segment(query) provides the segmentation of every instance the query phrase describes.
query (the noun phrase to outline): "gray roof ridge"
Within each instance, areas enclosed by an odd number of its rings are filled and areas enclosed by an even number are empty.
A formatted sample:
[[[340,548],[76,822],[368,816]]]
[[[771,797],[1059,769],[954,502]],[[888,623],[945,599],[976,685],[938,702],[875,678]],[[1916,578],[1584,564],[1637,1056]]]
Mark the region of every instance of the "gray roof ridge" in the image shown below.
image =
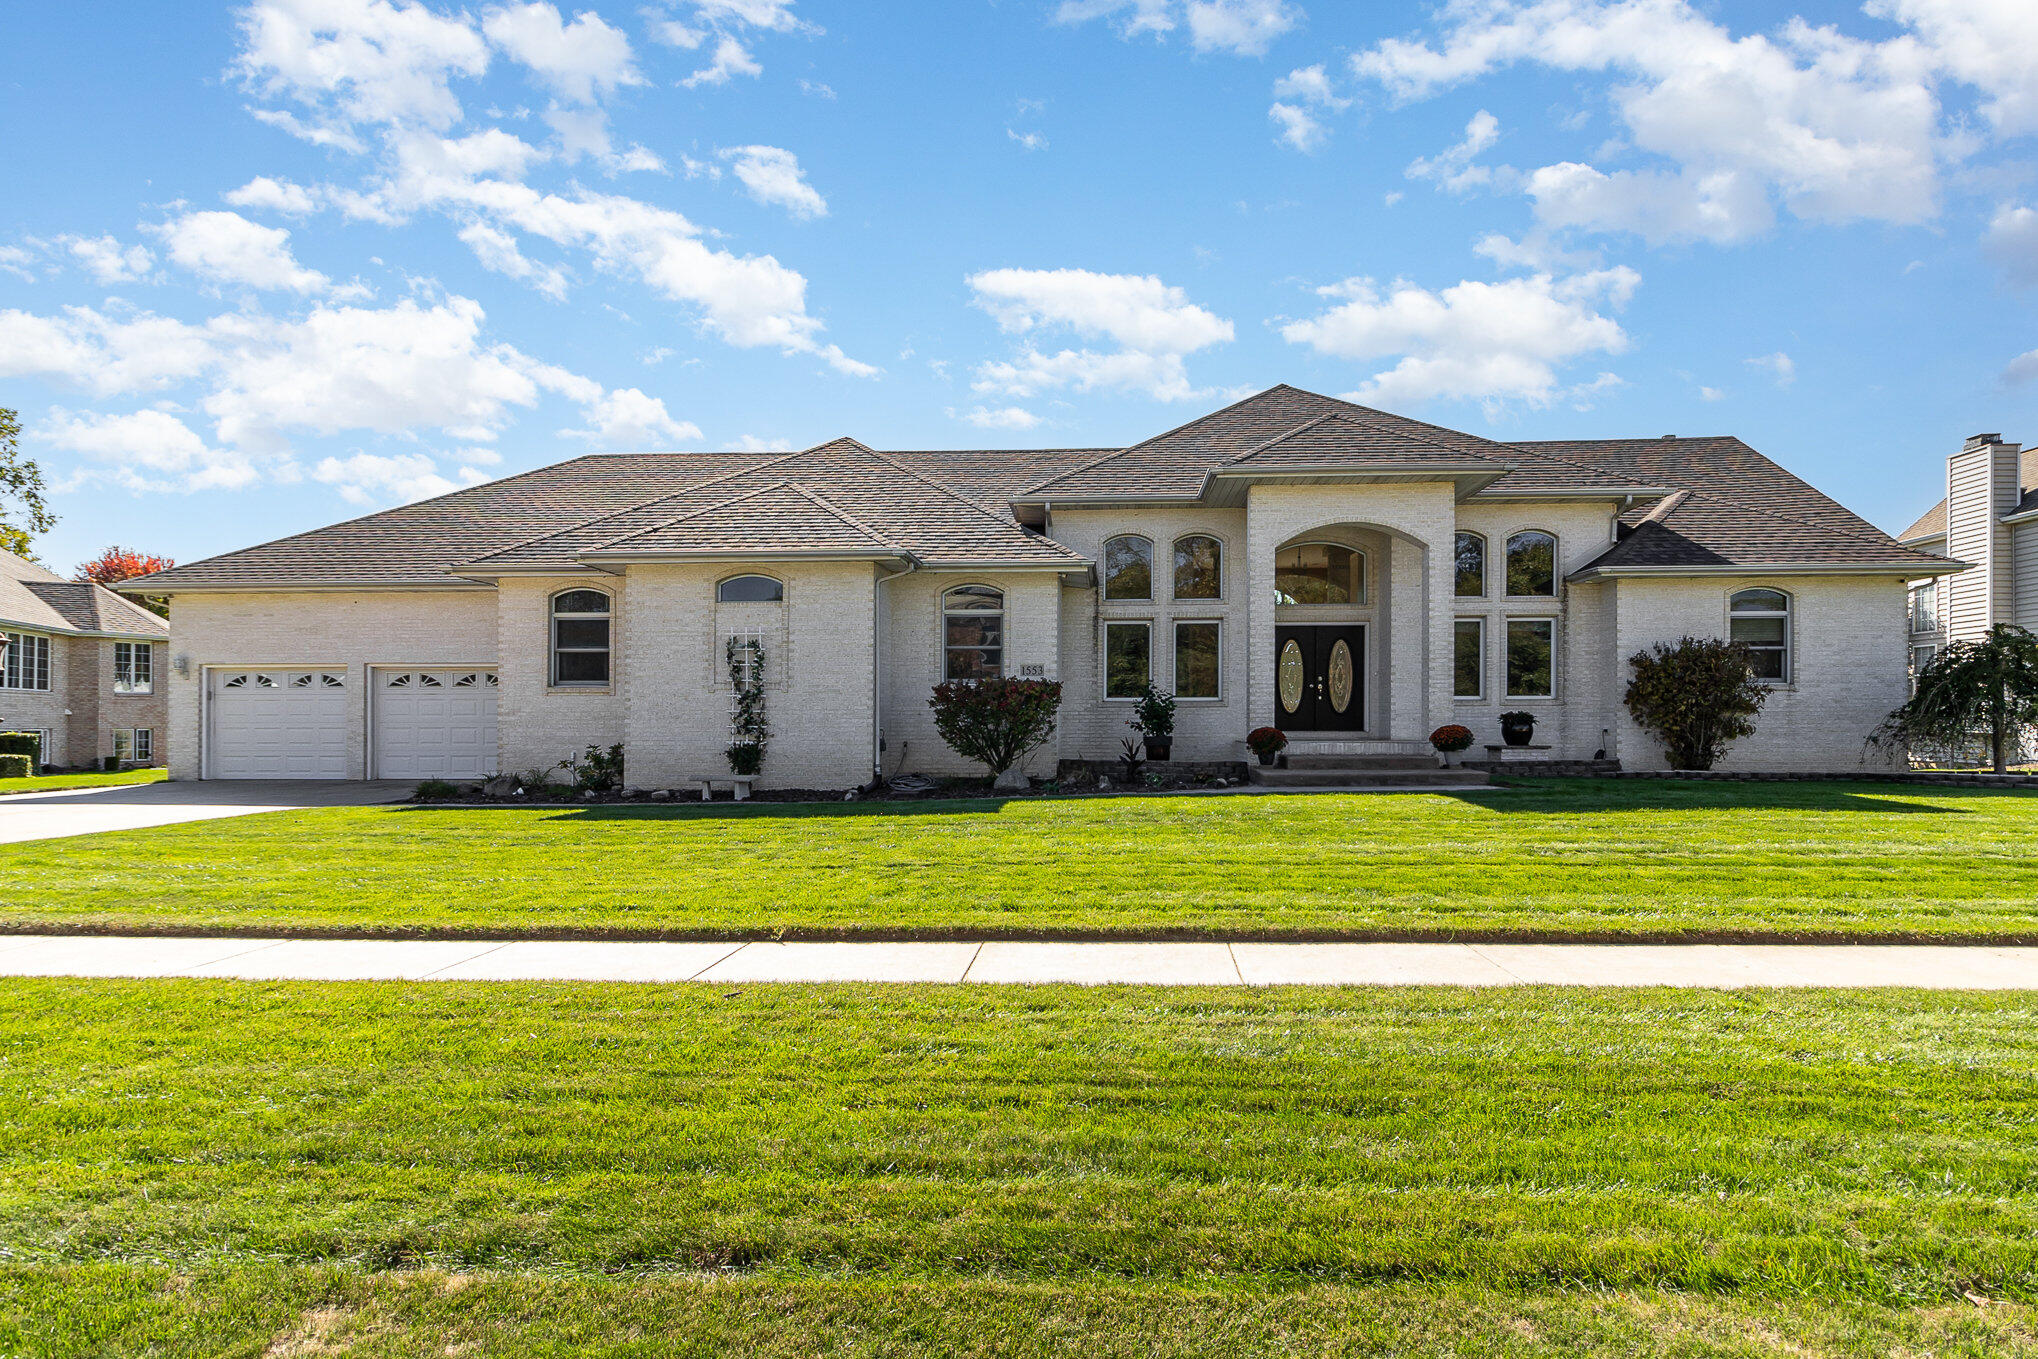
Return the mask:
[[[1229,461],[1234,464],[1243,462],[1291,438],[1337,417],[1340,413],[1333,411],[1323,413],[1299,425],[1257,445]]]
[[[798,450],[769,457],[763,461],[727,472],[677,491],[670,491],[643,501],[605,511],[589,518],[535,535],[492,550],[478,557],[466,559],[453,565],[461,567],[474,566],[494,558],[535,545],[549,539],[586,529],[606,519],[645,509],[662,501],[676,498],[718,483],[759,471],[799,455]],[[593,454],[547,466],[560,467],[592,457],[631,456]]]
[[[1662,498],[1638,521],[1637,528],[1644,524],[1659,522],[1666,518],[1688,499],[1691,493],[1688,489],[1680,489]]]
[[[891,537],[844,510],[822,495],[801,484],[789,481],[784,483],[810,501],[878,542],[905,552],[905,548]],[[866,452],[873,451],[865,448]]]
[[[1444,428],[1362,405],[1327,396],[1327,400],[1337,401],[1348,409],[1327,412],[1310,423],[1270,441],[1235,461],[1242,461],[1317,424],[1335,420],[1347,420],[1377,426],[1378,422],[1369,418],[1376,415],[1385,415],[1402,425],[1414,426],[1416,431],[1408,436],[1438,448],[1453,456],[1477,458],[1504,467],[1509,465],[1483,453],[1455,449],[1421,431]],[[1465,435],[1470,438],[1504,449],[1512,447],[1477,435]]]
[[[668,530],[700,516],[707,515],[776,490],[787,489],[816,505],[825,512],[838,518],[872,539],[889,547],[899,548],[898,544],[823,501],[801,485],[788,478],[778,480],[608,541],[596,545],[591,551],[599,551],[633,539]]]
[[[865,448],[867,454],[904,474],[933,488],[962,504],[996,521],[1002,527],[1025,532],[1010,519],[979,501],[902,463],[882,452]]]
[[[1303,391],[1284,382],[1258,392],[1252,393],[1225,406],[1139,441],[1111,451],[1093,461],[1059,471],[1050,477],[1025,488],[1021,494],[1033,494],[1057,481],[1073,476],[1135,451],[1147,445],[1194,428],[1205,422],[1226,414],[1249,402],[1282,390]],[[1304,392],[1305,396],[1321,394]]]
[[[0,548],[0,554],[12,559],[30,571],[39,572],[44,579],[39,583],[53,583],[65,580],[45,566],[27,557],[4,548]]]
[[[1664,502],[1675,500],[1679,506],[1694,498],[1725,506],[1736,513],[1756,515],[1819,531],[1841,533],[1858,541],[1880,547],[1889,547],[1906,556],[1930,560],[1932,556],[1904,546],[1890,535],[1870,525],[1871,533],[1865,534],[1845,525],[1817,522],[1783,509],[1727,499],[1713,492],[1683,488],[1664,498]],[[1635,525],[1636,530],[1650,523],[1661,525],[1674,510],[1675,506],[1665,509],[1660,501],[1644,519]]]

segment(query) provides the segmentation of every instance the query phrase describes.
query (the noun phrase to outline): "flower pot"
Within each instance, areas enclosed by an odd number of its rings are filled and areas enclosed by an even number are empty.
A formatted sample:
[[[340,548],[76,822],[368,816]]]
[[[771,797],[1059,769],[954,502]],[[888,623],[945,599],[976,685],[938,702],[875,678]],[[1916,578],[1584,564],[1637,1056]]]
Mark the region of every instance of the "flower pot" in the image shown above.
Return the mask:
[[[1153,761],[1169,761],[1172,743],[1170,738],[1149,738],[1145,739],[1144,745],[1147,758]]]
[[[1529,745],[1533,736],[1534,724],[1530,722],[1525,724],[1503,724],[1501,729],[1503,741],[1509,747],[1524,747]]]
[[[1261,767],[1271,767],[1275,764],[1278,752],[1270,751],[1256,755],[1258,763]]]

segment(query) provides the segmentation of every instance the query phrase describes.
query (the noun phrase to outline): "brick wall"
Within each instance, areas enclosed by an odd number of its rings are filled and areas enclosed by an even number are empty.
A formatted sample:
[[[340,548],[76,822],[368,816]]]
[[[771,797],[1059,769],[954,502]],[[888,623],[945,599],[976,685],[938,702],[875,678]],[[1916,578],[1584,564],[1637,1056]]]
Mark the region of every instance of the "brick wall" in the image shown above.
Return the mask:
[[[885,592],[886,643],[883,649],[883,700],[884,772],[888,776],[903,772],[949,775],[984,775],[984,766],[957,756],[938,736],[927,700],[944,673],[942,594],[956,586],[981,583],[1005,592],[1005,671],[1017,679],[1028,665],[1039,665],[1045,678],[1064,681],[1063,724],[1068,718],[1075,688],[1062,653],[1061,613],[1064,593],[1057,572],[970,572],[922,571],[899,576],[879,587]],[[1058,754],[1067,753],[1065,727],[1024,765],[1028,773],[1044,777],[1053,774]]]
[[[62,765],[91,759],[91,751],[74,757],[73,748],[83,748],[83,743],[70,737],[65,710],[70,705],[73,664],[72,651],[78,640],[61,635],[35,634],[50,637],[50,690],[0,689],[0,730],[51,730],[51,749],[44,752],[44,763]]]

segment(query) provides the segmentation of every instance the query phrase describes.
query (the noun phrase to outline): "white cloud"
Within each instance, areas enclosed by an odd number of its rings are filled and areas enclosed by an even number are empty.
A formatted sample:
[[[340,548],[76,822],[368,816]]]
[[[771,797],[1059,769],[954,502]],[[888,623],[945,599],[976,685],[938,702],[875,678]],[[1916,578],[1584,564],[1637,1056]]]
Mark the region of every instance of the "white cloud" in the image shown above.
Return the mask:
[[[1048,355],[1029,345],[1010,361],[987,362],[978,366],[973,391],[1023,397],[1063,386],[1083,391],[1114,389],[1141,392],[1159,400],[1183,400],[1202,394],[1187,378],[1185,355],[1233,339],[1233,323],[1189,302],[1186,292],[1150,275],[1111,275],[1076,269],[1032,270],[1007,268],[982,272],[967,278],[977,305],[993,315],[1002,331],[1017,335],[1065,328],[1084,338],[1114,340],[1121,350],[1066,349]]]
[[[802,78],[797,82],[801,92],[814,97],[832,101],[837,98],[836,91],[829,85],[823,82],[816,82]]]
[[[1767,372],[1778,387],[1789,387],[1795,380],[1795,364],[1787,353],[1778,351],[1767,355],[1751,357],[1744,361],[1747,365]]]
[[[1327,128],[1309,111],[1298,105],[1277,101],[1269,107],[1269,117],[1279,126],[1279,138],[1298,151],[1309,152],[1321,146],[1328,136]]]
[[[782,438],[769,438],[748,434],[744,434],[729,442],[722,445],[722,451],[743,452],[788,452],[793,451],[794,446],[790,440]]]
[[[1063,0],[1055,12],[1056,23],[1075,24],[1106,17],[1115,21],[1124,37],[1165,34],[1186,26],[1194,51],[1256,56],[1264,55],[1274,40],[1294,29],[1302,19],[1301,11],[1284,0]]]
[[[1273,89],[1275,101],[1269,108],[1269,117],[1280,127],[1280,139],[1298,151],[1309,152],[1319,148],[1329,134],[1318,114],[1322,112],[1341,112],[1350,106],[1351,100],[1336,93],[1323,65],[1319,64],[1295,69],[1275,82]]]
[[[459,231],[459,238],[468,245],[484,268],[528,283],[542,294],[556,300],[565,300],[570,276],[560,267],[536,263],[522,254],[516,238],[485,223],[475,222]]]
[[[1635,151],[1667,161],[1669,167],[1611,171],[1576,161],[1541,167],[1523,179],[1544,225],[1639,233],[1651,239],[1739,240],[1768,228],[1776,201],[1800,218],[1826,222],[1868,218],[1908,224],[1936,213],[1941,160],[1958,154],[1961,140],[1941,130],[1930,61],[1912,36],[1871,43],[1792,19],[1774,35],[1737,36],[1680,0],[1486,0],[1446,7],[1438,41],[1388,39],[1352,57],[1352,71],[1404,99],[1422,98],[1512,64],[1531,63],[1566,72],[1604,72],[1619,78],[1610,95]]]
[[[109,286],[144,278],[154,266],[153,253],[139,244],[123,247],[111,234],[94,238],[69,237],[66,242],[69,253],[83,264],[98,283]]]
[[[709,65],[696,71],[681,83],[688,88],[723,85],[736,76],[757,77],[762,73],[762,67],[742,42],[734,37],[725,35],[716,42]]]
[[[1040,423],[1040,417],[1016,405],[994,408],[976,406],[961,416],[969,423],[980,428],[1018,430],[1033,428]]]
[[[557,97],[578,104],[589,104],[621,87],[644,84],[644,79],[636,69],[627,37],[592,11],[581,12],[571,23],[564,22],[556,6],[540,2],[498,6],[485,12],[481,27],[490,41],[533,72]]]
[[[318,198],[314,191],[290,181],[264,176],[258,176],[239,188],[223,195],[225,201],[235,207],[276,212],[288,216],[303,216],[318,210]]]
[[[36,256],[26,248],[10,245],[0,247],[0,269],[32,282],[36,275],[31,266],[36,262]]]
[[[2004,136],[2038,132],[2038,9],[2024,0],[1869,0],[1865,12],[1911,27],[1935,66],[1983,93],[1982,114]]]
[[[2029,206],[2004,204],[1992,217],[1984,239],[1987,250],[2002,263],[2014,281],[2024,285],[2038,284],[2038,210]]]
[[[1045,135],[1035,131],[1030,131],[1023,134],[1009,127],[1006,129],[1009,140],[1017,143],[1024,150],[1030,152],[1046,149],[1049,143]]]
[[[173,413],[151,409],[125,414],[73,413],[58,407],[31,432],[53,446],[84,455],[106,465],[104,472],[84,474],[83,480],[105,479],[134,491],[238,489],[254,483],[259,475],[253,462],[239,450],[214,448]]]
[[[60,316],[42,316],[18,310],[0,311],[0,377],[49,377],[105,397],[164,389],[198,375],[214,360],[213,341],[207,329],[145,312],[126,317],[113,316],[85,307],[70,307]]]
[[[2016,386],[2038,380],[2038,348],[2026,352],[2013,359],[2005,368],[2001,376],[2006,385]]]
[[[827,205],[821,194],[806,182],[794,152],[771,146],[751,145],[721,149],[718,154],[724,159],[732,161],[732,172],[754,200],[765,205],[783,207],[795,217],[810,218],[827,215]]]
[[[233,68],[269,98],[288,98],[312,110],[317,122],[297,126],[305,132],[340,123],[413,123],[443,130],[459,120],[462,111],[449,86],[453,76],[479,76],[488,66],[487,46],[467,15],[449,16],[405,0],[258,0],[240,12],[243,47]]]
[[[439,496],[488,479],[473,468],[461,468],[462,478],[457,482],[440,474],[433,458],[420,452],[386,455],[356,452],[344,458],[326,456],[311,472],[313,480],[336,487],[342,498],[361,507],[408,503]]]
[[[1513,399],[1540,406],[1568,394],[1560,389],[1558,367],[1587,354],[1624,352],[1629,340],[1619,324],[1600,308],[1622,306],[1640,282],[1633,270],[1618,267],[1567,277],[1539,274],[1496,282],[1467,280],[1435,292],[1399,280],[1383,292],[1371,279],[1355,278],[1318,290],[1339,304],[1316,317],[1284,324],[1282,337],[1328,356],[1363,361],[1402,356],[1392,368],[1376,372],[1357,390],[1356,399],[1386,403],[1417,403],[1437,398],[1477,399],[1491,410]]]
[[[326,291],[331,283],[323,273],[300,266],[289,249],[288,229],[264,226],[230,211],[188,212],[150,230],[161,238],[168,258],[177,265],[212,282],[308,294]]]
[[[1468,121],[1462,141],[1431,158],[1414,160],[1404,172],[1410,179],[1431,179],[1447,190],[1458,192],[1491,182],[1494,176],[1491,167],[1473,164],[1475,156],[1495,145],[1499,137],[1499,123],[1494,115],[1482,108]]]
[[[673,419],[661,399],[652,397],[635,388],[612,390],[586,405],[585,412],[590,429],[561,431],[570,437],[585,438],[609,447],[666,445],[700,440],[701,432],[696,424]]]
[[[1708,402],[1716,402],[1725,398],[1726,394],[1723,390],[1708,386],[1701,386],[1699,390],[1702,399]]]

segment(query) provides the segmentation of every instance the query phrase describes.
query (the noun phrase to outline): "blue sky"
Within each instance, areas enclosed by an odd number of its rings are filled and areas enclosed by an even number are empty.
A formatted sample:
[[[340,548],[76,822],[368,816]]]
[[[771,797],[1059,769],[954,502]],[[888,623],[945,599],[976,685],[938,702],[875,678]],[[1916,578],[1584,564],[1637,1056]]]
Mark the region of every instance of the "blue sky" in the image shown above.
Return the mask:
[[[426,4],[381,0],[258,0],[250,5],[35,5],[14,16],[5,98],[12,190],[0,229],[0,403],[18,408],[63,520],[38,548],[60,570],[114,541],[187,560],[593,450],[804,446],[846,432],[878,447],[1105,445],[1133,441],[1282,380],[1499,438],[1735,433],[1892,529],[1932,501],[1943,455],[1980,429],[2038,443],[2038,8],[2023,0],[1895,0],[1795,7],[1674,0],[1478,0],[1430,9],[1285,0],[1006,0],[874,6],[815,0]]]

